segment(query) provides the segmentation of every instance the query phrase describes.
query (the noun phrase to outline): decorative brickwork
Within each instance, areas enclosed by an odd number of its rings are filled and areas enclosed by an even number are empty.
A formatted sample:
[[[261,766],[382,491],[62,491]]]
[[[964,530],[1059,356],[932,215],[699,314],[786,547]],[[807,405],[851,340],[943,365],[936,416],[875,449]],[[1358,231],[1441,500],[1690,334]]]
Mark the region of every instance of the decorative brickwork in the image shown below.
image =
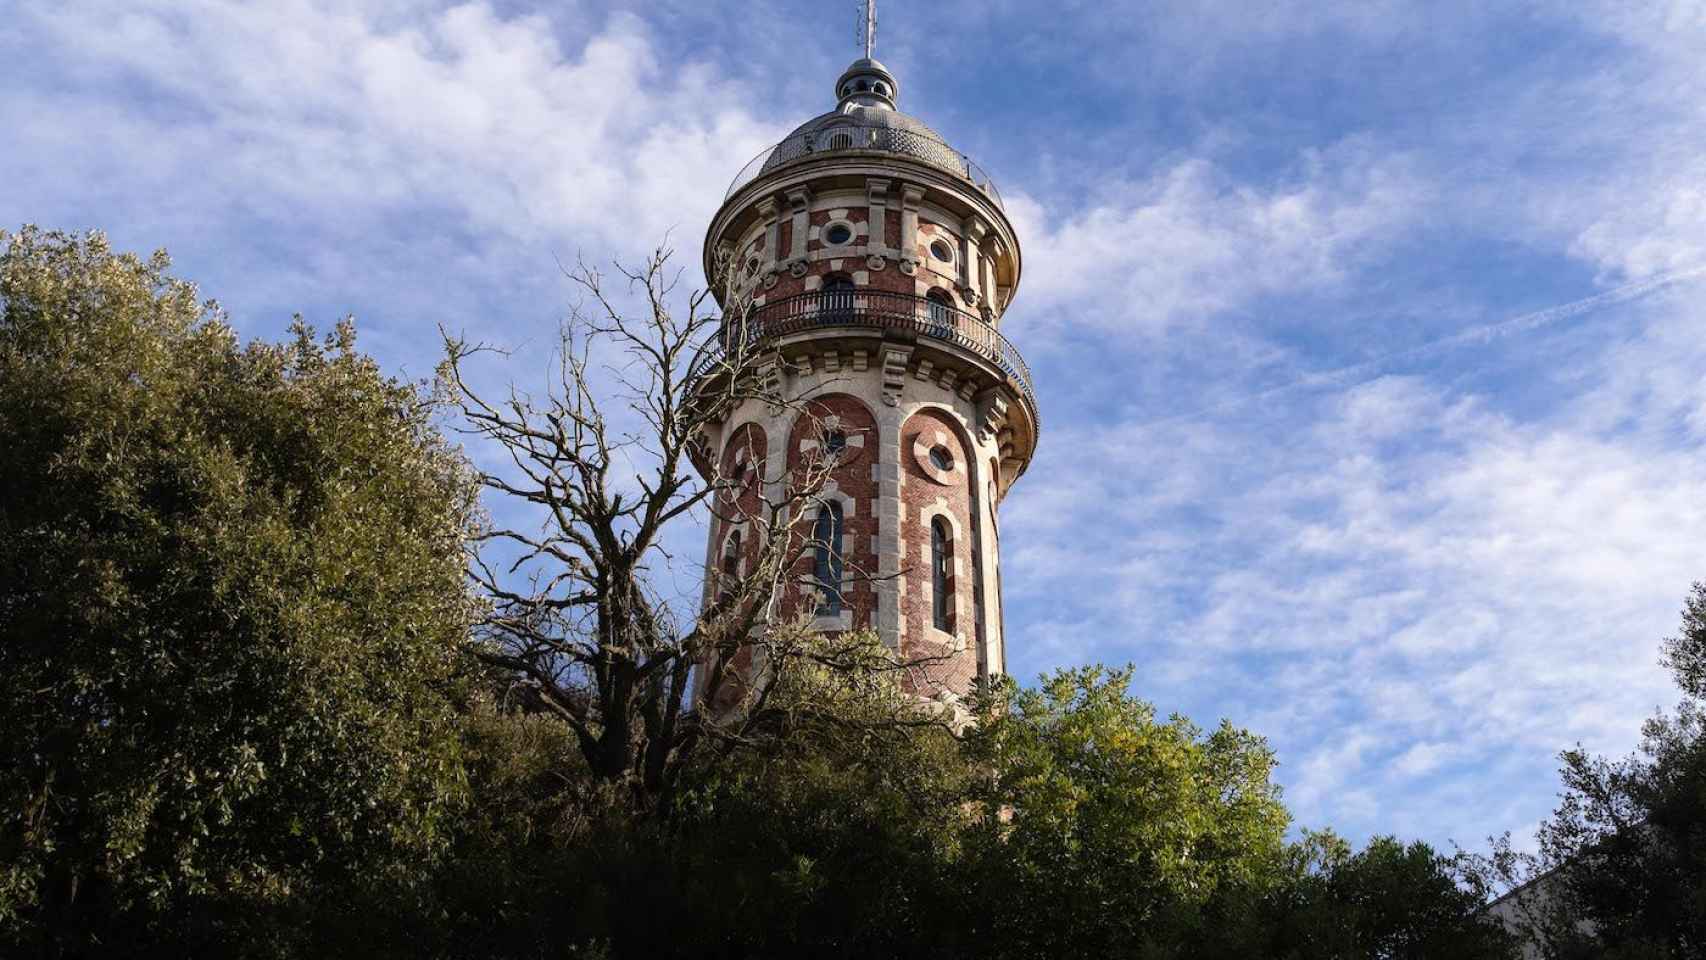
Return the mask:
[[[902,428],[900,449],[905,452],[902,469],[905,480],[900,495],[902,508],[901,537],[909,562],[904,569],[901,605],[904,628],[903,657],[941,659],[922,671],[921,693],[932,695],[943,688],[963,697],[978,676],[978,653],[973,646],[975,610],[968,587],[973,560],[970,552],[972,524],[969,447],[954,419],[937,408],[926,408],[912,415]],[[932,566],[931,522],[941,517],[951,530],[948,586],[952,593],[949,609],[950,632],[937,629],[934,622],[935,587]]]
[[[845,610],[820,626],[826,629],[859,629],[873,627],[877,598],[872,578],[877,568],[873,545],[881,523],[876,510],[877,490],[870,464],[881,445],[874,413],[857,398],[844,394],[830,394],[809,402],[793,421],[786,450],[791,475],[799,478],[824,467],[830,468],[821,498],[839,503],[843,528],[841,560],[843,575],[840,591]],[[814,577],[814,556],[810,550],[796,564],[794,586],[785,598],[784,609],[790,615],[797,615],[819,599],[802,585]],[[824,504],[809,506],[813,520]],[[811,527],[805,524],[804,536],[811,537]]]
[[[792,517],[804,547],[821,531],[838,531],[842,551],[832,559],[810,550],[798,561],[777,605],[782,616],[809,614],[820,631],[873,627],[899,656],[929,660],[908,679],[919,696],[950,700],[963,697],[982,674],[1006,669],[995,511],[1035,450],[1040,425],[1029,370],[997,327],[1019,284],[1019,242],[991,183],[886,96],[848,101],[808,125],[738,178],[706,234],[707,275],[720,257],[737,263],[722,295],[725,306],[749,295],[755,310],[744,314],[765,358],[755,380],[773,399],[746,401],[711,432],[727,475],[739,460],[769,465],[767,473],[729,498],[738,515],[759,508],[759,493],[779,502],[804,470],[832,458],[823,494]],[[722,579],[737,573],[756,540],[735,516],[713,522],[706,556],[708,602]],[[827,602],[816,584],[826,577],[840,577],[840,602]],[[845,120],[875,140],[836,142]]]

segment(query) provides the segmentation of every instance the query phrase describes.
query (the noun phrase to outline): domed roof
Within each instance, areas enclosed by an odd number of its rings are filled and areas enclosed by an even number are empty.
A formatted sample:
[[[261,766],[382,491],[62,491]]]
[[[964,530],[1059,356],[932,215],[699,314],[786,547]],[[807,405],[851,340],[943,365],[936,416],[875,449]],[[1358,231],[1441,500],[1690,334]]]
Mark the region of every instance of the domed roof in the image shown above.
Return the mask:
[[[837,81],[838,107],[800,125],[779,143],[758,172],[765,173],[808,154],[837,150],[871,150],[903,154],[966,175],[966,160],[946,144],[940,135],[918,119],[895,109],[899,83],[885,66],[871,58],[856,59]]]
[[[868,57],[854,61],[836,82],[837,108],[803,123],[780,142],[757,157],[739,172],[727,191],[725,201],[754,180],[793,163],[823,154],[843,152],[895,154],[920,162],[971,182],[1000,207],[1000,194],[987,174],[967,157],[952,148],[935,131],[921,121],[896,109],[899,85],[893,74],[881,63]]]
[[[789,134],[785,141],[835,127],[850,125],[898,130],[915,133],[939,142],[943,139],[938,133],[917,118],[889,107],[876,107],[843,101],[836,109],[806,121]]]

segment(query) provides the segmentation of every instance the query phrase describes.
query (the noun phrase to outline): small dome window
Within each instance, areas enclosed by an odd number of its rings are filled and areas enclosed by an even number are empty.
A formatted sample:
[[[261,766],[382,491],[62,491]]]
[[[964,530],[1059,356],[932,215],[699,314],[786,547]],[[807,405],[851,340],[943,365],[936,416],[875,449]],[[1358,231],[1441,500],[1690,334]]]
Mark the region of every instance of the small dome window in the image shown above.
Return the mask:
[[[833,223],[826,228],[823,235],[826,242],[831,245],[840,246],[849,243],[853,237],[853,231],[850,225],[843,223]]]
[[[951,471],[954,466],[954,460],[952,454],[945,446],[939,444],[930,448],[928,455],[933,466],[942,471]]]
[[[953,249],[945,240],[937,239],[929,247],[931,253],[934,258],[945,263],[952,263],[954,259]]]
[[[847,449],[847,435],[841,430],[829,430],[824,433],[822,440],[822,445],[826,456],[836,456],[842,454]]]

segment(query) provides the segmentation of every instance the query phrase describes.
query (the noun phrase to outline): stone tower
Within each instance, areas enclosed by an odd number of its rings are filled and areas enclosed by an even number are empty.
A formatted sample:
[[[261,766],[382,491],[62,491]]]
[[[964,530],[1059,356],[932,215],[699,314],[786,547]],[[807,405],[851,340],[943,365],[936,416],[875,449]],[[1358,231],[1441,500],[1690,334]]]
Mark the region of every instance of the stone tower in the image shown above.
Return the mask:
[[[776,487],[787,471],[815,457],[834,456],[828,482],[801,522],[816,544],[779,606],[784,614],[809,614],[820,631],[872,628],[905,658],[935,657],[938,664],[913,682],[921,695],[955,700],[980,676],[1006,671],[999,565],[998,505],[1028,464],[1038,440],[1039,417],[1029,370],[999,328],[1022,275],[1020,247],[996,187],[981,169],[920,121],[898,110],[899,84],[890,70],[868,56],[854,62],[835,83],[836,108],[803,124],[739,173],[709,226],[703,249],[707,276],[724,278],[717,291],[728,331],[732,314],[743,314],[745,337],[762,353],[762,375],[782,396],[809,397],[809,410],[745,400],[707,438],[706,454],[726,476],[751,476]],[[709,580],[739,571],[744,558],[741,521],[713,520],[706,557]]]

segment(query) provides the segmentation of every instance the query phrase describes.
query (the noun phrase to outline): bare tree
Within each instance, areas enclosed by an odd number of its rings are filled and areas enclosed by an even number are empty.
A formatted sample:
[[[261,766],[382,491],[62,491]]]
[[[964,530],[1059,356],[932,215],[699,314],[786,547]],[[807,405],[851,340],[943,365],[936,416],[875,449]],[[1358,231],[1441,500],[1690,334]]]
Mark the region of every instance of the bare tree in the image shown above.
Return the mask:
[[[529,505],[541,521],[536,531],[499,525],[484,534],[471,559],[471,573],[493,602],[474,643],[477,656],[514,676],[523,707],[555,714],[573,730],[592,777],[624,789],[640,809],[666,812],[695,753],[721,756],[802,723],[856,724],[888,730],[939,722],[892,697],[865,698],[867,710],[845,710],[847,696],[893,689],[895,672],[907,669],[869,636],[823,636],[788,614],[786,600],[815,588],[802,580],[802,559],[817,546],[803,522],[835,464],[832,457],[769,467],[756,510],[739,507],[751,477],[726,476],[703,438],[745,401],[809,410],[809,397],[781,397],[759,372],[777,360],[746,324],[744,304],[730,303],[725,324],[706,290],[685,295],[685,313],[674,312],[680,276],[661,247],[636,269],[618,265],[611,279],[583,263],[565,272],[585,296],[563,323],[553,381],[542,399],[511,388],[503,400],[488,400],[464,377],[468,359],[488,348],[447,335],[441,382],[469,432],[504,452],[508,467],[479,477],[487,489]],[[652,585],[653,562],[670,563],[661,541],[666,526],[701,508],[752,531],[742,571],[719,577],[703,608],[681,616]],[[610,280],[644,303],[638,318],[623,314]],[[618,426],[601,405],[619,404],[631,426]],[[870,711],[871,702],[888,702],[893,709]],[[597,366],[595,354],[614,358]]]

